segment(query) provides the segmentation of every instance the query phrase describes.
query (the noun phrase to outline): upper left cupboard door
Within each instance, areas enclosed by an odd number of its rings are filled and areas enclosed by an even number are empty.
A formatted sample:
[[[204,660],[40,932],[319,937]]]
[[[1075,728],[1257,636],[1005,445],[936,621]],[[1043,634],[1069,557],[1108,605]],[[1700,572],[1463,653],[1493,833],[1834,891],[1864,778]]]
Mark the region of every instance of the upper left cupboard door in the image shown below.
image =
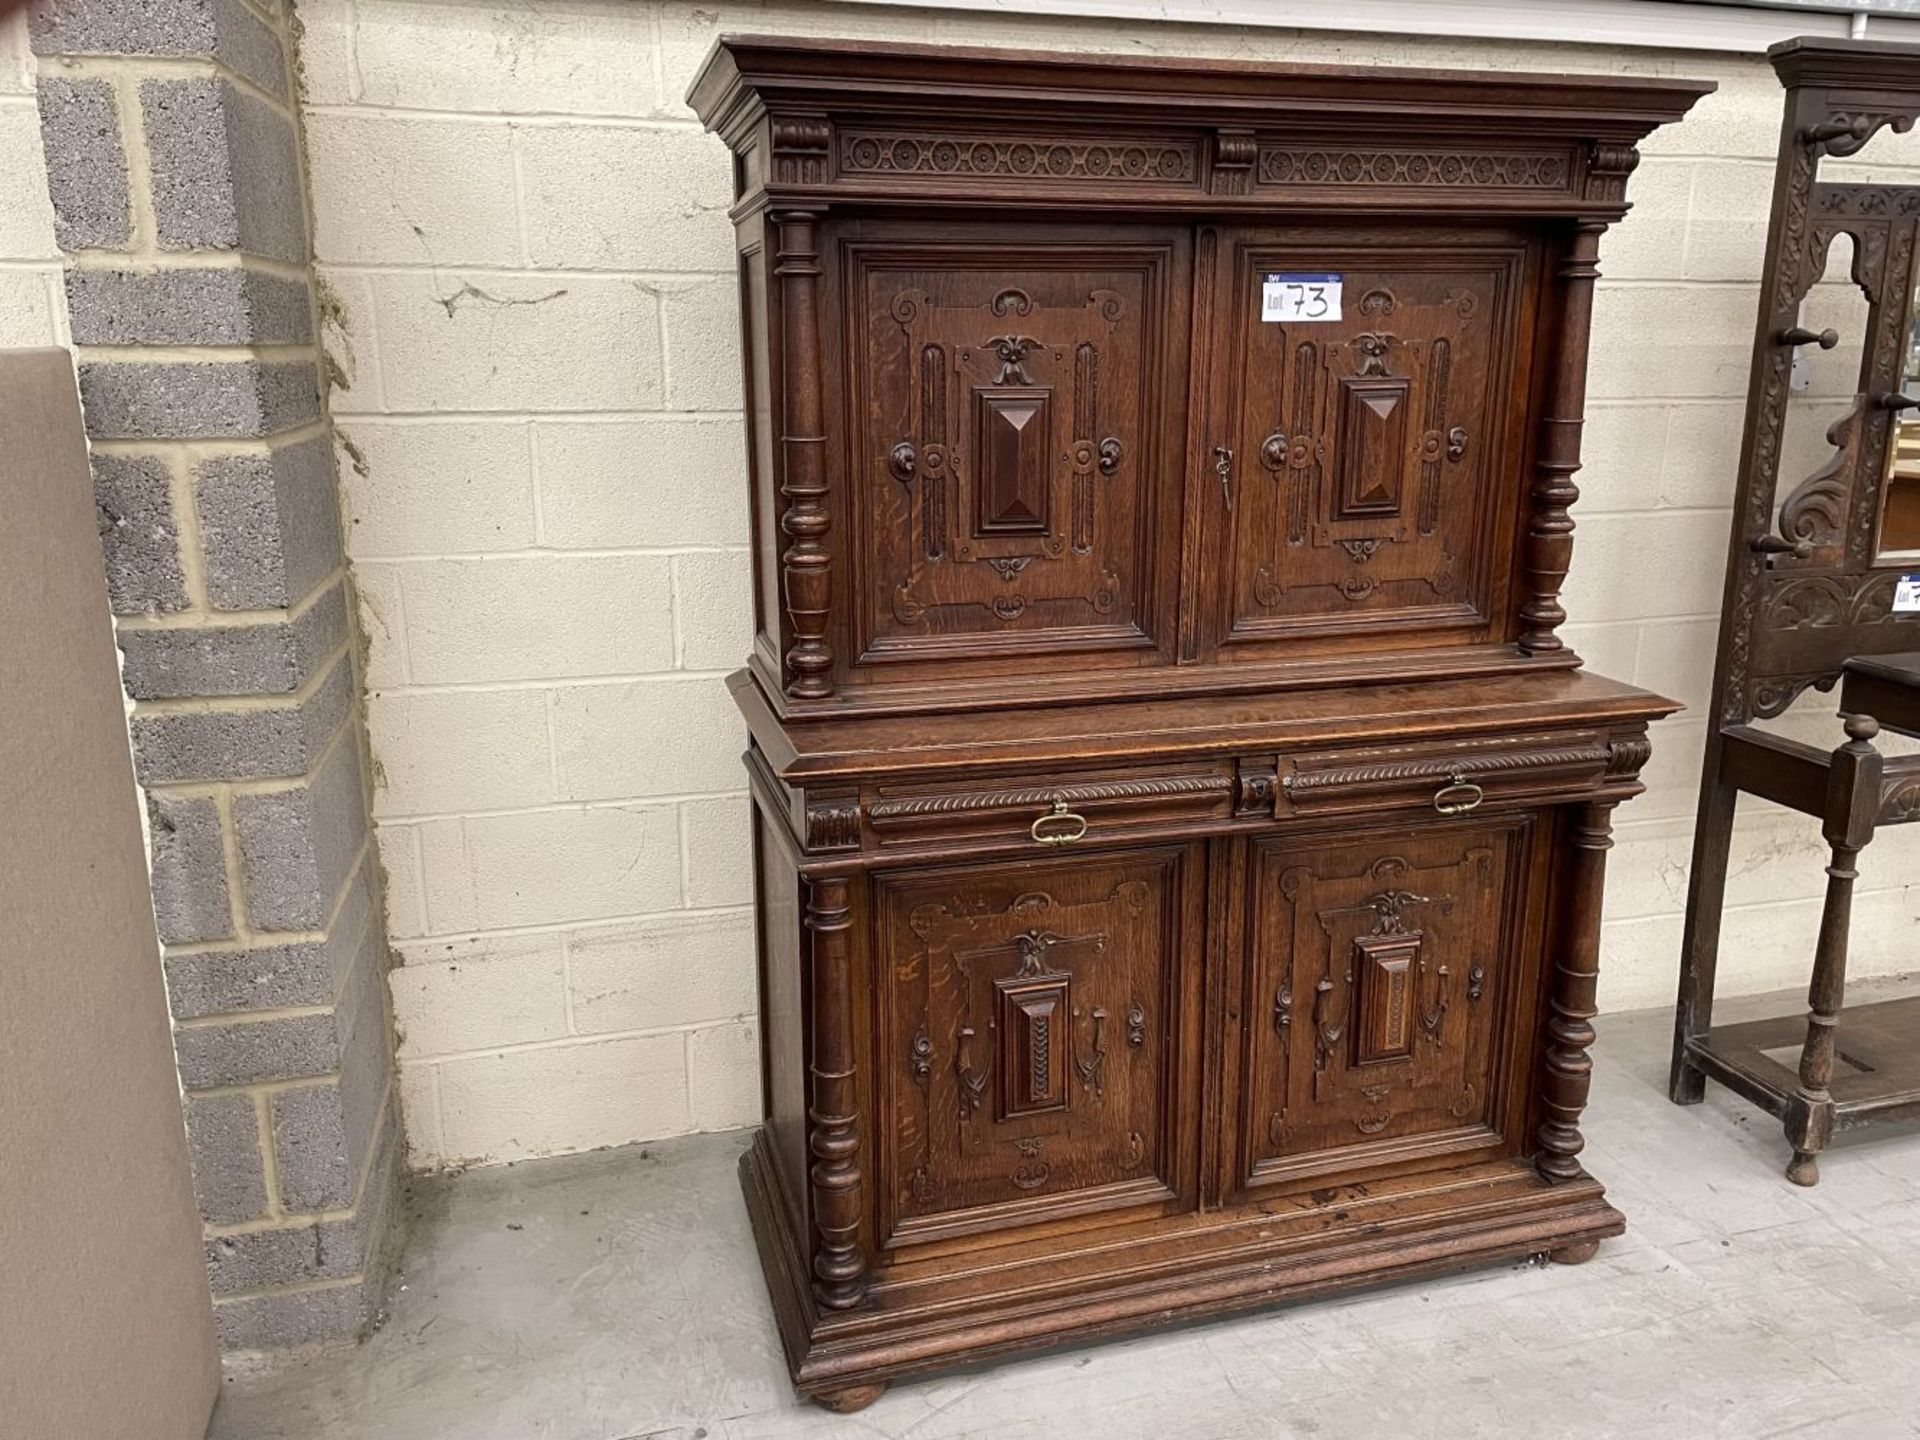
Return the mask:
[[[1005,229],[954,228],[943,242],[890,240],[884,226],[870,225],[848,234],[840,270],[847,288],[846,365],[855,661],[860,683],[937,678],[960,659],[1010,674],[1120,668],[1171,663],[1174,643],[1190,276],[1186,233],[1024,225],[1012,244]]]

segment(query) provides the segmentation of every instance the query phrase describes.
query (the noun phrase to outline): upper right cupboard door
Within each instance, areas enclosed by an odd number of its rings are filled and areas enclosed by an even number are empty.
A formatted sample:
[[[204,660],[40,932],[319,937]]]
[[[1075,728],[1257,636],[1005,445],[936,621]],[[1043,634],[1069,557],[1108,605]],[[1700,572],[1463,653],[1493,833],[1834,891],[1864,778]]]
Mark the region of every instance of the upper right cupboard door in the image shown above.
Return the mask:
[[[1375,225],[1367,230],[1265,227],[1220,233],[1212,297],[1211,464],[1217,478],[1200,501],[1216,575],[1210,639],[1218,659],[1256,661],[1314,654],[1499,642],[1510,638],[1513,561],[1526,483],[1525,399],[1532,366],[1536,250],[1524,233],[1511,229]]]

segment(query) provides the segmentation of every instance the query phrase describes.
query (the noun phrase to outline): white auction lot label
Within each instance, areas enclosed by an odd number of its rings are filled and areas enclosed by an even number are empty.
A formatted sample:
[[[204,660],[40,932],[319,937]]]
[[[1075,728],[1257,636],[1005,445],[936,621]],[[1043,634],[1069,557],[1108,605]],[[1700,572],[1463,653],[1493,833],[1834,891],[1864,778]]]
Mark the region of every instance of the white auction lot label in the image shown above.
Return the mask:
[[[1329,322],[1342,320],[1342,275],[1337,273],[1268,272],[1263,275],[1261,319],[1270,322]]]
[[[1893,613],[1920,613],[1920,572],[1909,572],[1900,576],[1896,582],[1892,608]]]

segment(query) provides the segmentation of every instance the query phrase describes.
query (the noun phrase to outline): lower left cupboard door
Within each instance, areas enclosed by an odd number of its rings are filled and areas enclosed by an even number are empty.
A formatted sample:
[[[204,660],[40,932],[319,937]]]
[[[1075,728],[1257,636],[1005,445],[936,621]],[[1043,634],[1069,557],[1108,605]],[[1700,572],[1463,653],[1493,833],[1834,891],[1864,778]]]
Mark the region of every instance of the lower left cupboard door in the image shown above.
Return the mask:
[[[1203,936],[1204,850],[1189,846],[1076,854],[1071,858],[911,870],[875,876],[876,972],[880,980],[881,1233],[890,1247],[1145,1205],[1159,1212],[1191,1203],[1195,1179],[1183,1157],[1195,1149],[1184,1133],[1199,1108],[1181,1089],[1200,1067],[1182,1062],[1194,1040]]]

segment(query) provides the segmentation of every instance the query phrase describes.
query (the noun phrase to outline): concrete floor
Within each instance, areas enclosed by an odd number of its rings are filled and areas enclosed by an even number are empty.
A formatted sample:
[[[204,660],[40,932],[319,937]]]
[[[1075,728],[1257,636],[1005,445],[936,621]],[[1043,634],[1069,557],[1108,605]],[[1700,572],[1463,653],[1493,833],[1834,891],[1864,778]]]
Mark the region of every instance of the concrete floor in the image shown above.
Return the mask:
[[[1532,1436],[1758,1440],[1802,1433],[1872,1440],[1920,1433],[1920,1128],[1882,1129],[1846,1137],[1822,1160],[1823,1184],[1804,1192],[1781,1179],[1786,1152],[1775,1123],[1712,1086],[1706,1105],[1682,1111],[1664,1099],[1668,1014],[1642,1011],[1602,1022],[1585,1157],[1632,1227],[1583,1268],[1512,1266],[894,1387],[870,1410],[845,1418],[796,1403],[789,1391],[734,1176],[743,1134],[707,1136],[421,1182],[408,1255],[383,1329],[361,1346],[317,1352],[227,1381],[210,1436],[218,1440],[747,1440],[778,1436],[1238,1440]],[[1722,1004],[1727,1020],[1797,1007],[1796,997]],[[1859,987],[1861,1000],[1920,987]]]

